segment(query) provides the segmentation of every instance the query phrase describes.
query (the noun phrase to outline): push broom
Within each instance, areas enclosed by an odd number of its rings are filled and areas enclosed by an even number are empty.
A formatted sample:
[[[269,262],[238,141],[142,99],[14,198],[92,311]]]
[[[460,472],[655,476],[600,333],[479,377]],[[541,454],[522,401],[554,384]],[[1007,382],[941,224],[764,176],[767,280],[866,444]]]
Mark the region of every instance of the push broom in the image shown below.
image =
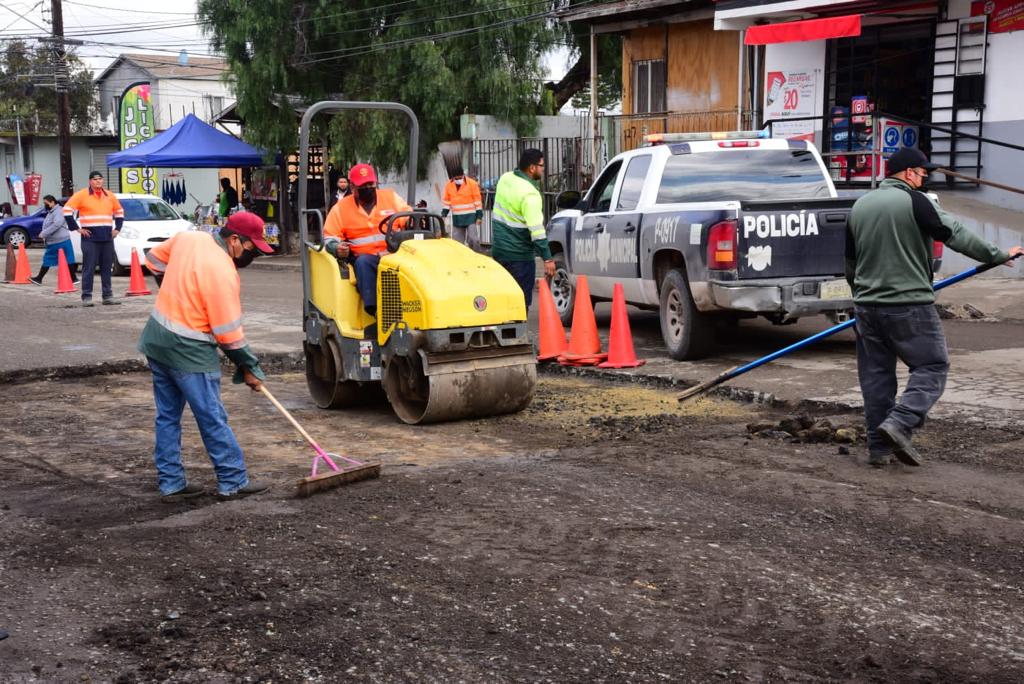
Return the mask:
[[[744,365],[734,367],[709,380],[690,388],[678,395],[678,401],[682,402],[704,393],[717,386],[786,355],[814,344],[821,340],[854,326],[856,322],[855,318],[846,321]],[[977,266],[935,283],[933,289],[937,291],[989,270],[1002,264],[987,264]],[[1017,259],[1019,255],[1014,255],[1011,260]]]
[[[365,463],[352,458],[324,451],[319,445],[273,395],[265,386],[261,385],[260,390],[291,423],[313,448],[317,455],[314,459],[310,476],[300,479],[296,486],[296,496],[303,497],[322,491],[358,481],[379,477],[380,471],[380,463]],[[321,461],[331,470],[318,474],[318,467]],[[334,460],[343,461],[348,465],[340,468]]]

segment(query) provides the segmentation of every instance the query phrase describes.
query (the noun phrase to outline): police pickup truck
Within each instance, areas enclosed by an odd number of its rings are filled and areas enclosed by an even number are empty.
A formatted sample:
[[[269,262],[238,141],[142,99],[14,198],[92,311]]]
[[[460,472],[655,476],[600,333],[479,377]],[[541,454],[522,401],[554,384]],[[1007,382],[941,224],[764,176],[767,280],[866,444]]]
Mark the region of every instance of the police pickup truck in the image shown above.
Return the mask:
[[[620,154],[610,161],[585,196],[571,190],[557,197],[558,212],[549,220],[548,236],[557,266],[552,288],[562,321],[571,323],[575,278],[585,274],[593,300],[610,300],[615,282],[623,285],[627,303],[660,312],[661,331],[671,357],[681,360],[707,355],[714,340],[714,325],[760,315],[780,325],[803,316],[825,314],[839,320],[853,307],[851,292],[844,278],[845,227],[853,198],[839,198],[821,157],[811,142],[768,138],[763,130],[706,134],[658,134],[647,137],[647,146]]]

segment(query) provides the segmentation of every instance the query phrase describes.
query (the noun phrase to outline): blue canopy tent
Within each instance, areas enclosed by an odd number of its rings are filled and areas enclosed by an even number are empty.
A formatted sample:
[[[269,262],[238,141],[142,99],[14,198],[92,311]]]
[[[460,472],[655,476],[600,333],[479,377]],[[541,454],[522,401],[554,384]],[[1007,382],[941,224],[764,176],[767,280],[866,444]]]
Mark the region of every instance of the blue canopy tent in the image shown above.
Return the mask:
[[[190,113],[173,126],[152,138],[132,148],[107,155],[107,167],[201,168],[240,167],[257,167],[263,165],[263,152],[256,148],[226,133],[217,130]]]

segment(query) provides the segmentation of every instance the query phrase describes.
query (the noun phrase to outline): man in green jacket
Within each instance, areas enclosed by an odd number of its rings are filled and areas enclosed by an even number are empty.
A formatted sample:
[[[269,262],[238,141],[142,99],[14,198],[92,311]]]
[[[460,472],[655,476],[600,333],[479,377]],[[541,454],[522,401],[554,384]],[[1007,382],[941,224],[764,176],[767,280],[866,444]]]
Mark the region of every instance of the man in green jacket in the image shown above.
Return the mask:
[[[929,411],[944,391],[949,364],[943,329],[934,306],[932,252],[933,240],[983,263],[1002,263],[1023,251],[1018,245],[1007,252],[973,234],[921,191],[929,171],[937,168],[918,149],[902,148],[888,160],[888,175],[879,188],[860,197],[853,206],[848,225],[846,253],[846,278],[852,288],[855,306],[859,379],[864,402],[870,465],[881,467],[889,463],[892,452],[903,464],[920,466],[921,458],[911,441],[912,431],[922,425]],[[908,365],[911,374],[903,393],[897,403],[896,359]]]
[[[536,149],[525,149],[520,157],[517,169],[502,175],[496,187],[492,217],[492,257],[512,275],[523,290],[527,311],[530,307],[536,277],[535,257],[540,256],[544,262],[546,277],[551,278],[555,272],[555,266],[545,232],[543,213],[543,202],[537,183],[543,175],[544,165],[543,153]]]

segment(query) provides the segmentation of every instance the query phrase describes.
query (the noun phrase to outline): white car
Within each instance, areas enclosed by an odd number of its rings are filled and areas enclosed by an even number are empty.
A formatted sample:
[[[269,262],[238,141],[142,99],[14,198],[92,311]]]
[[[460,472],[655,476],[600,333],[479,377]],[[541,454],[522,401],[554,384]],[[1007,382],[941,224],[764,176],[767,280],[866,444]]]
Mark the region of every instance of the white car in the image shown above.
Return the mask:
[[[179,232],[193,230],[194,226],[160,198],[145,194],[127,194],[115,193],[125,212],[125,220],[121,231],[114,241],[115,256],[113,268],[114,275],[126,275],[130,270],[132,249],[137,249],[141,263],[150,248]],[[82,260],[79,232],[72,230],[72,238],[76,259],[80,264]]]

